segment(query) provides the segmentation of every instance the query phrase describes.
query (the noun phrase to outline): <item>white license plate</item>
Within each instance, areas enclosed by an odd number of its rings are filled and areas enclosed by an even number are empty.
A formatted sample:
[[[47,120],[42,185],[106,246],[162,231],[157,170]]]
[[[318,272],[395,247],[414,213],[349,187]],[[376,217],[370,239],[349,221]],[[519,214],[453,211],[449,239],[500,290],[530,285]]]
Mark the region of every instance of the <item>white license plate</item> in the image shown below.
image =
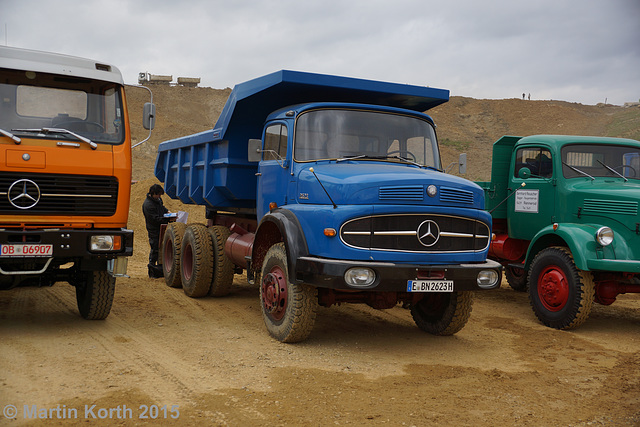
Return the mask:
[[[2,244],[0,247],[0,257],[30,257],[51,256],[53,253],[53,244]]]
[[[453,292],[454,288],[454,282],[451,280],[409,280],[407,287],[407,292]]]

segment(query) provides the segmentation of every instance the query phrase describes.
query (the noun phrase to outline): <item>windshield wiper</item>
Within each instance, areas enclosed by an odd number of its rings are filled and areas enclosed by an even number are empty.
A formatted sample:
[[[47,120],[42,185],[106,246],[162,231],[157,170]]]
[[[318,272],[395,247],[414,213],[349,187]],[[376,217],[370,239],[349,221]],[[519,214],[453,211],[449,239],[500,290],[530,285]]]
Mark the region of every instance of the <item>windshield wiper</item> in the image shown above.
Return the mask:
[[[626,182],[629,180],[621,174],[598,159],[597,160],[598,162],[607,169],[611,172],[615,174],[624,179],[625,183]]]
[[[63,134],[70,135],[83,142],[89,144],[91,148],[95,150],[99,146],[88,138],[84,137],[66,129],[58,128],[41,128],[39,129],[13,129],[11,131],[18,132],[41,133],[45,135],[50,134]]]
[[[437,171],[442,172],[442,171],[432,166],[424,165],[413,161],[404,157],[398,156],[397,155],[391,156],[374,156],[363,154],[362,155],[350,156],[346,156],[342,158],[336,160],[336,162],[340,162],[348,160],[363,159],[385,160],[386,159],[397,159],[419,167],[423,167]]]
[[[574,167],[569,165],[563,161],[562,164],[568,167],[572,170],[583,175],[588,177],[592,179],[590,180],[594,180],[596,179],[592,176]]]
[[[336,162],[340,162],[348,160],[360,159],[363,158],[374,158],[376,159],[380,157],[377,157],[369,156],[365,154],[361,154],[363,155],[347,156],[337,159]]]
[[[21,139],[10,132],[0,129],[0,134],[1,134],[12,139],[15,143],[15,144],[19,144],[21,143]]]

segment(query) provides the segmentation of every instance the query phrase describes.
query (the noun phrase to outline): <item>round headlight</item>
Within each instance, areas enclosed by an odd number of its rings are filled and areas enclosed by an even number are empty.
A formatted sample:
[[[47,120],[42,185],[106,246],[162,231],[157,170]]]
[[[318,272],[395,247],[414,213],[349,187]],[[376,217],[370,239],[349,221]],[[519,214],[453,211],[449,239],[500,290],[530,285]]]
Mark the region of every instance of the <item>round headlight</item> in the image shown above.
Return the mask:
[[[435,197],[437,193],[437,187],[434,185],[429,185],[427,188],[427,192],[428,196],[433,197]]]
[[[611,244],[612,243],[614,238],[614,234],[611,228],[605,226],[598,229],[595,236],[598,243],[603,246],[607,246]]]
[[[368,268],[355,267],[350,269],[346,271],[344,277],[345,281],[349,286],[358,287],[366,287],[372,284],[375,280],[375,272]]]
[[[499,276],[495,270],[481,270],[478,274],[477,279],[477,283],[479,287],[485,289],[494,287],[497,284]]]

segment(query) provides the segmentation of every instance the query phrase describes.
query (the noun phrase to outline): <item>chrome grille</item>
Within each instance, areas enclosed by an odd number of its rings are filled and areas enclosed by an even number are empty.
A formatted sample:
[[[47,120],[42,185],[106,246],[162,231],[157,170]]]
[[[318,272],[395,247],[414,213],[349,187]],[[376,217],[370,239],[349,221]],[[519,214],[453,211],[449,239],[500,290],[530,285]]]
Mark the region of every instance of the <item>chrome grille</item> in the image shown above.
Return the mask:
[[[364,217],[351,220],[342,225],[339,236],[346,245],[360,249],[392,251],[402,251],[426,253],[461,252],[477,252],[485,250],[488,246],[490,241],[490,230],[488,225],[478,220],[455,216],[407,214],[408,215],[377,215]]]
[[[118,182],[115,177],[51,174],[31,174],[2,172],[0,176],[0,214],[39,215],[108,216],[114,215],[117,207]],[[15,198],[23,191],[20,189],[24,182],[28,183],[27,191],[35,193],[26,197]],[[37,203],[33,204],[34,196],[39,196]],[[36,188],[30,183],[36,183]]]

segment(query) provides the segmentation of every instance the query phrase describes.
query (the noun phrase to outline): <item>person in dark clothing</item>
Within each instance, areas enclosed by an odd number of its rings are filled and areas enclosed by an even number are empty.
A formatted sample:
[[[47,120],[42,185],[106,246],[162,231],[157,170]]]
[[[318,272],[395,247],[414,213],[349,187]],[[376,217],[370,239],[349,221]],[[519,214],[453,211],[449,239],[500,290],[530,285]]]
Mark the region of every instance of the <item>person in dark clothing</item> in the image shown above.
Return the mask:
[[[163,216],[170,211],[163,205],[161,197],[164,193],[163,188],[158,184],[154,184],[150,188],[142,207],[149,239],[150,248],[148,269],[149,273],[149,277],[154,278],[162,277],[162,268],[157,264],[158,260],[160,239],[160,230],[161,224],[169,222],[170,218]]]

